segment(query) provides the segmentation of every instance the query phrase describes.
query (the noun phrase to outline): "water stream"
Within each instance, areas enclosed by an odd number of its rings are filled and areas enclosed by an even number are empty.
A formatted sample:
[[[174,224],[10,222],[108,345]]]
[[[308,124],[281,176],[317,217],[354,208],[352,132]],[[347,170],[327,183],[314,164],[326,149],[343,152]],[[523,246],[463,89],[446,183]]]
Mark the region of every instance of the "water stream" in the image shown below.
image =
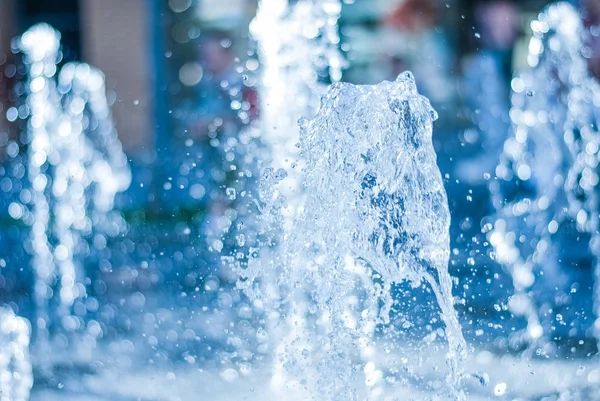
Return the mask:
[[[60,330],[68,332],[81,329],[83,316],[73,313],[72,307],[76,299],[84,298],[86,294],[84,258],[98,242],[88,242],[92,235],[116,235],[123,231],[124,223],[118,214],[113,213],[114,196],[128,187],[131,179],[127,160],[117,136],[107,99],[102,72],[82,63],[70,63],[58,68],[61,59],[60,46],[60,34],[47,24],[37,24],[23,34],[19,42],[27,72],[25,109],[27,122],[27,177],[31,187],[21,194],[22,205],[13,202],[9,209],[14,218],[21,218],[31,227],[30,236],[32,255],[32,266],[35,273],[34,301],[37,309],[34,331],[38,345],[46,343],[51,331]]]
[[[412,73],[403,73],[396,81],[370,86],[358,86],[342,83],[332,85],[315,118],[302,120],[300,124],[300,155],[306,162],[303,172],[304,201],[289,230],[261,257],[248,261],[254,280],[277,273],[276,281],[282,294],[276,307],[283,317],[290,310],[303,318],[290,324],[303,334],[286,343],[283,366],[288,387],[294,385],[308,389],[311,394],[327,400],[357,400],[357,387],[352,385],[356,361],[360,356],[361,344],[374,340],[374,325],[388,324],[392,299],[390,289],[393,283],[408,281],[416,288],[424,282],[431,287],[440,308],[440,315],[446,327],[449,397],[463,399],[459,384],[462,369],[460,365],[467,351],[453,303],[452,280],[448,273],[450,216],[446,196],[431,140],[433,122],[437,116],[427,99],[418,94]],[[270,232],[277,232],[282,221],[279,215],[286,199],[276,188],[286,175],[284,170],[267,169],[263,175],[261,194],[261,209]],[[366,271],[367,280],[360,280],[356,270]],[[351,295],[360,294],[358,302],[350,303]],[[260,300],[262,295],[250,291],[250,296]]]

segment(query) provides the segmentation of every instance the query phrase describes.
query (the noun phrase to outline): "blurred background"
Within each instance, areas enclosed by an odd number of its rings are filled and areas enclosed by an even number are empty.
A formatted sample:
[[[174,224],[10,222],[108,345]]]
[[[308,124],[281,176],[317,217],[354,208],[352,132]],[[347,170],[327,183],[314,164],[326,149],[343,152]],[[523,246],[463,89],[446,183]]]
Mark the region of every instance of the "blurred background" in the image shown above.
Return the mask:
[[[127,191],[118,195],[116,203],[126,222],[127,232],[108,239],[85,263],[99,308],[82,299],[86,313],[93,313],[106,338],[119,338],[123,332],[155,339],[144,341],[155,361],[171,359],[170,348],[179,355],[197,357],[220,341],[230,314],[241,314],[248,307],[239,293],[220,290],[234,287],[235,275],[220,266],[215,248],[232,247],[232,239],[213,239],[214,228],[232,223],[237,208],[228,190],[236,179],[226,168],[234,157],[226,148],[245,125],[250,124],[261,115],[256,87],[260,60],[248,27],[258,8],[254,0],[0,0],[0,298],[23,316],[31,315],[31,284],[27,232],[22,222],[10,215],[8,206],[19,198],[23,185],[25,119],[20,119],[25,73],[14,39],[35,23],[48,22],[62,34],[61,64],[82,60],[103,70],[118,135],[132,167],[132,183]],[[434,143],[449,197],[452,214],[452,273],[461,280],[454,293],[466,301],[459,307],[467,338],[472,344],[499,349],[510,349],[509,333],[525,324],[513,319],[505,304],[512,293],[510,276],[490,258],[490,250],[480,230],[492,213],[488,185],[510,131],[510,96],[512,75],[526,66],[531,23],[548,2],[540,0],[345,0],[340,21],[341,48],[348,62],[341,80],[364,85],[395,78],[403,70],[413,70],[421,93],[428,97],[439,114],[434,130]],[[571,298],[564,313],[577,321],[577,331],[556,329],[555,336],[569,336],[568,349],[579,347],[584,355],[596,346],[589,331],[593,321],[591,301],[592,283],[591,264],[584,254],[564,269],[570,281],[579,283],[577,293],[549,282],[546,292],[558,297],[563,292]]]

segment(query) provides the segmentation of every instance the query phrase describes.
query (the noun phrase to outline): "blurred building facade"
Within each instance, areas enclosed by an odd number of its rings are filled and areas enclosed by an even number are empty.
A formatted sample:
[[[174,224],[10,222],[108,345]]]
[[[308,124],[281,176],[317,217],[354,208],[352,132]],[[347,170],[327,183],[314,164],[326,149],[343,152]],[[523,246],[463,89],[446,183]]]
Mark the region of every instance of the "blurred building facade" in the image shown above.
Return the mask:
[[[148,55],[152,53],[153,41],[147,39],[152,35],[152,10],[147,6],[152,3],[143,0],[121,1],[68,0],[56,2],[47,2],[40,0],[1,0],[0,5],[0,55],[0,62],[3,66],[3,79],[10,80],[10,65],[18,62],[18,57],[11,53],[10,43],[12,38],[22,33],[36,22],[47,22],[61,32],[63,48],[63,61],[77,60],[90,63],[104,71],[107,81],[107,89],[113,91],[114,111],[121,140],[126,150],[132,152],[151,146],[152,140],[153,114],[151,108],[154,96],[154,89],[152,60]],[[9,85],[5,84],[0,91],[5,110],[10,104]],[[6,130],[6,119],[3,115],[3,123]]]

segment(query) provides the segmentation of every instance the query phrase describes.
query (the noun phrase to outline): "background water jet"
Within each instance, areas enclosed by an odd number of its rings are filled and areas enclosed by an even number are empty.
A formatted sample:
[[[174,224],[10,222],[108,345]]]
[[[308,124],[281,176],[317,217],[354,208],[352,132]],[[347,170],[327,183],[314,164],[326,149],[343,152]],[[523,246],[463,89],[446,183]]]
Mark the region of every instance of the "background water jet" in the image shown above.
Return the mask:
[[[115,194],[128,188],[131,177],[126,157],[116,134],[105,92],[103,74],[86,64],[71,63],[58,70],[60,58],[60,34],[47,24],[37,24],[23,34],[19,42],[28,74],[26,105],[29,111],[27,117],[27,173],[31,188],[24,190],[27,196],[20,196],[31,210],[14,217],[22,218],[31,228],[32,266],[35,272],[34,299],[36,310],[34,329],[36,344],[45,348],[51,334],[62,330],[69,332],[83,327],[80,316],[73,314],[71,309],[76,299],[85,297],[86,291],[84,279],[87,275],[83,263],[89,247],[87,240],[94,234],[116,235],[123,231],[124,223],[121,217],[112,211]],[[35,354],[40,358],[50,357],[49,349]]]
[[[513,278],[514,294],[509,304],[513,314],[526,318],[527,330],[525,337],[517,341],[533,345],[549,341],[553,318],[540,319],[542,303],[551,301],[540,299],[544,285],[556,285],[564,274],[562,265],[579,263],[583,258],[578,251],[568,251],[578,244],[565,242],[565,233],[591,233],[590,249],[597,267],[599,254],[597,247],[598,216],[597,199],[594,183],[598,183],[598,144],[597,116],[591,105],[599,92],[598,82],[588,73],[588,62],[583,54],[585,34],[579,13],[571,4],[561,2],[548,7],[532,22],[533,36],[529,45],[528,68],[513,79],[512,110],[513,132],[506,141],[496,172],[497,179],[490,184],[493,204],[497,211],[493,228],[487,235],[495,251],[495,259],[507,267]],[[565,335],[554,331],[553,336]]]

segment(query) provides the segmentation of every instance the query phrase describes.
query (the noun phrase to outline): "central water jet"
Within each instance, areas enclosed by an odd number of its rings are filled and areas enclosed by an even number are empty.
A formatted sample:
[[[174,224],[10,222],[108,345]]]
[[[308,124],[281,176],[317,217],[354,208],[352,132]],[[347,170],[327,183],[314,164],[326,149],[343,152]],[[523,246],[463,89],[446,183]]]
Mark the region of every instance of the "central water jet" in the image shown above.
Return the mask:
[[[300,157],[307,163],[302,172],[305,199],[293,221],[291,230],[275,246],[269,241],[269,251],[251,258],[243,274],[247,279],[243,288],[255,289],[249,282],[277,274],[280,297],[276,312],[283,316],[300,308],[305,315],[302,320],[283,323],[303,334],[286,341],[283,361],[279,361],[290,381],[286,385],[306,389],[320,400],[357,400],[354,365],[363,341],[373,341],[375,324],[388,324],[392,301],[391,284],[409,281],[415,288],[426,282],[435,294],[449,347],[447,355],[449,394],[453,399],[464,399],[459,387],[460,361],[466,357],[466,347],[453,303],[451,278],[448,273],[450,216],[447,199],[432,143],[432,123],[437,117],[428,100],[418,93],[412,73],[400,74],[396,81],[372,86],[357,86],[345,83],[334,84],[324,98],[317,117],[300,121]],[[285,176],[285,170],[266,169],[260,190],[262,219],[267,226],[264,232],[277,232],[282,221],[279,214],[286,200],[276,187]],[[358,280],[357,267],[369,271],[370,281]],[[252,299],[261,301],[265,295],[259,291],[247,291]],[[359,303],[350,304],[352,294],[361,294]]]

